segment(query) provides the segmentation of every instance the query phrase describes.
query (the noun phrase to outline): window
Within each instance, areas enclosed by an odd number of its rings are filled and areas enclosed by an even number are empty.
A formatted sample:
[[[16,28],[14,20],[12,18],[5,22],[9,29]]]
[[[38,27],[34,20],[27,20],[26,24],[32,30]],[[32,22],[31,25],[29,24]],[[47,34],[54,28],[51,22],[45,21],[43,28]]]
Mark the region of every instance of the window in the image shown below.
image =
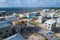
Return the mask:
[[[46,25],[45,27],[47,27]]]
[[[49,25],[50,27],[50,24]]]
[[[46,22],[45,24],[47,24]]]
[[[8,32],[8,30],[5,31]]]
[[[45,27],[47,27],[47,23],[45,23]]]
[[[13,35],[11,34],[13,33],[9,33],[9,36]]]
[[[2,32],[0,32],[0,35],[2,35]]]
[[[48,28],[50,28],[49,26]]]

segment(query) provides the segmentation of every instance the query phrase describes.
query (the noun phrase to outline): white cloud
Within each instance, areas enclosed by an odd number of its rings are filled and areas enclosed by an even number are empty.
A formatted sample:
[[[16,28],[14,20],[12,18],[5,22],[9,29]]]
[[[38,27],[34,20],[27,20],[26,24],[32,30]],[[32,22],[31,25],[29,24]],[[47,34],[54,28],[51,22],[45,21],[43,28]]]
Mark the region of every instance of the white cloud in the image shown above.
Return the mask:
[[[8,0],[0,0],[1,3],[2,1],[2,3]]]
[[[0,7],[5,7],[3,6],[8,7],[12,7],[10,6],[15,7],[23,7],[21,6],[28,7],[34,7],[32,6],[36,7],[41,6],[39,7],[43,6],[45,7],[46,6],[47,7],[48,6],[52,7],[50,6],[55,6],[59,3],[60,3],[60,2],[59,0],[0,0]],[[60,6],[60,4],[59,4],[58,6]],[[56,3],[57,3],[57,4],[56,5]]]

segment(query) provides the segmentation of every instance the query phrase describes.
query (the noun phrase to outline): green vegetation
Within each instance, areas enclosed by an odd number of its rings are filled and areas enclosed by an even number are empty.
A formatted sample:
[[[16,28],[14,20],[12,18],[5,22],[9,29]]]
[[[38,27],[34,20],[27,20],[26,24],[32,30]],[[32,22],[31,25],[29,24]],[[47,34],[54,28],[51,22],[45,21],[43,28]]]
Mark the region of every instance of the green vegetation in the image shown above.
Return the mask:
[[[45,40],[48,40],[46,37]]]
[[[37,25],[39,23],[35,22],[28,22],[33,25]]]
[[[36,33],[32,33],[36,36],[39,34]]]

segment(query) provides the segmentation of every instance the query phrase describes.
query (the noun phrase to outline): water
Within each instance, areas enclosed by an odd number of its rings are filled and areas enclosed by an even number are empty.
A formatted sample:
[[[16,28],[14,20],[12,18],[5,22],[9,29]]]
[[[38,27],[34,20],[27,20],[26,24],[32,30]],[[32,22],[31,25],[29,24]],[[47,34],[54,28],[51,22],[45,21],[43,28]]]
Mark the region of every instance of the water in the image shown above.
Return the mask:
[[[36,11],[44,9],[50,9],[50,8],[46,7],[45,8],[43,7],[31,7],[33,8],[25,7],[16,7],[12,8],[6,7],[8,8],[0,8],[0,11],[4,11],[12,13],[10,12],[14,13],[12,12],[18,12],[16,13],[21,12],[25,12]],[[51,10],[52,9],[53,9],[52,7]]]
[[[25,8],[21,7],[19,8],[0,8],[0,11],[12,12],[25,12],[34,11],[41,10],[38,8]]]

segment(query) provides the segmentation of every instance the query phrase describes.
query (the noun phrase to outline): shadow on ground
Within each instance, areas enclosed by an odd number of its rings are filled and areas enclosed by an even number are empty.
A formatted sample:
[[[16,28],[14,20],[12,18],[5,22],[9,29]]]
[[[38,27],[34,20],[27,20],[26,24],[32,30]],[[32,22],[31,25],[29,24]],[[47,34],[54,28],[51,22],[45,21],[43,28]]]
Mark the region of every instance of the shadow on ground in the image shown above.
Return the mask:
[[[21,29],[21,32],[20,32],[26,39],[34,33],[38,32],[41,28],[37,27],[29,27]]]
[[[53,29],[53,32],[58,33],[60,33],[60,27],[56,27],[54,31]]]

